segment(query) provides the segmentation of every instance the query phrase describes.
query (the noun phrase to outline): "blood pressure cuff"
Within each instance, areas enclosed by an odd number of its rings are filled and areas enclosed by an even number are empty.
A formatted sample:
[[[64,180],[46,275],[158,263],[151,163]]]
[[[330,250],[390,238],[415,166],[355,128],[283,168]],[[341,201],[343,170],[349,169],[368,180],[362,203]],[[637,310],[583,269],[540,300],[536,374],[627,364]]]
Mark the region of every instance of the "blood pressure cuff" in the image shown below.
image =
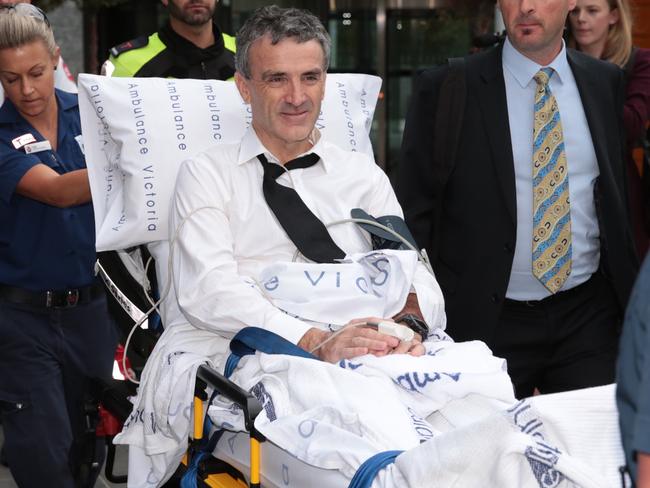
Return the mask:
[[[410,249],[403,241],[396,236],[382,228],[373,224],[380,224],[392,230],[415,248],[418,249],[415,241],[403,218],[393,215],[389,215],[377,217],[372,216],[360,208],[356,208],[351,210],[351,217],[354,219],[361,219],[369,222],[355,222],[371,235],[373,250],[387,249],[396,250],[406,250]]]

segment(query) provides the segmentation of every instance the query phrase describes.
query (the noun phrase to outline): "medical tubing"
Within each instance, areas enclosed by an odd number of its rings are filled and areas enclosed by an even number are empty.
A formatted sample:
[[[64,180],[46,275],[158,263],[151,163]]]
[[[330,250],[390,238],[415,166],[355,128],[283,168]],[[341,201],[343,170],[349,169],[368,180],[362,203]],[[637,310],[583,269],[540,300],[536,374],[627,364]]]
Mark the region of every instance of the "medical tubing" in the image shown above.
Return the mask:
[[[378,328],[378,322],[358,322],[356,323],[349,323],[337,330],[333,332],[323,341],[309,351],[312,354],[319,349],[324,345],[332,340],[337,336],[347,329],[351,327],[368,326]]]
[[[124,349],[124,354],[122,358],[122,365],[125,376],[127,380],[138,385],[141,383],[136,379],[131,377],[126,366],[126,361],[128,349],[132,336],[137,328],[141,326],[151,313],[155,311],[159,313],[158,306],[166,298],[170,291],[173,277],[173,251],[176,240],[182,228],[188,219],[194,214],[202,210],[209,209],[218,210],[218,207],[206,206],[195,209],[183,218],[181,222],[175,231],[172,239],[170,242],[170,248],[168,260],[168,268],[169,276],[163,292],[160,297],[149,310],[145,312],[144,316],[134,324],[129,333],[125,342]],[[149,259],[145,267],[145,272],[150,263]]]
[[[424,251],[420,251],[401,235],[392,229],[378,222],[366,219],[354,218],[347,218],[326,224],[326,228],[337,225],[347,223],[361,223],[371,225],[381,229],[389,233],[401,241],[406,246],[417,254],[419,259],[424,265],[427,270],[433,275],[433,270],[428,259],[428,257]]]

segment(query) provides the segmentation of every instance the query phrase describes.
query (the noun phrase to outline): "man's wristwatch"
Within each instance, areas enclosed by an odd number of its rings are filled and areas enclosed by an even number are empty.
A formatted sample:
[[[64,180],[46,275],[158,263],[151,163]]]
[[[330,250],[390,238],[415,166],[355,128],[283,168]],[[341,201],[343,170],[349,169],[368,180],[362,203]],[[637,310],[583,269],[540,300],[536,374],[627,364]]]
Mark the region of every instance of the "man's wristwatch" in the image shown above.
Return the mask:
[[[421,339],[424,340],[428,337],[429,329],[425,321],[413,314],[407,313],[394,318],[395,323],[400,323],[408,327],[416,333],[420,335]]]

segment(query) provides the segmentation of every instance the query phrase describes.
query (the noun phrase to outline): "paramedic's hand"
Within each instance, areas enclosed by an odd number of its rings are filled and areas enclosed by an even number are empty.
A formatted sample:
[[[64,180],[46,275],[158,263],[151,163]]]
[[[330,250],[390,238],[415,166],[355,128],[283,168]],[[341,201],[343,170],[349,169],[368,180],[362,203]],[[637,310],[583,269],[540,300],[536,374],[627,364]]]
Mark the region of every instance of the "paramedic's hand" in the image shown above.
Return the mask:
[[[349,359],[367,354],[382,356],[389,354],[398,347],[400,342],[397,338],[380,333],[371,328],[362,326],[350,327],[348,325],[363,323],[367,321],[379,321],[384,319],[376,318],[363,318],[350,321],[344,330],[313,352],[318,357],[322,360],[335,363],[343,359]],[[312,328],[298,341],[298,346],[310,352],[334,334],[333,333]]]

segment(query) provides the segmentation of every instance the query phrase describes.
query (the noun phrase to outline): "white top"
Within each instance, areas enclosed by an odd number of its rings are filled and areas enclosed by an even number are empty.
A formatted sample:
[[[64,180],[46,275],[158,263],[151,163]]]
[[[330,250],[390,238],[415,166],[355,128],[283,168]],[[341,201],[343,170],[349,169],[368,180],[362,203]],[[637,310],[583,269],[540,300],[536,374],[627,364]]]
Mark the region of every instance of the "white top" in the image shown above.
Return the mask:
[[[275,307],[254,285],[262,269],[272,263],[293,261],[296,256],[296,247],[283,230],[265,201],[262,190],[263,169],[256,156],[264,152],[269,162],[279,162],[261,143],[253,129],[249,128],[240,143],[217,146],[183,163],[178,175],[170,222],[170,242],[178,235],[173,251],[173,281],[179,305],[186,318],[196,327],[211,330],[228,339],[245,326],[258,326],[272,331],[296,344],[312,325],[287,315]],[[312,167],[286,172],[277,179],[279,183],[294,188],[311,211],[325,224],[350,217],[350,210],[359,206],[373,216],[403,215],[388,178],[374,162],[364,154],[345,151],[321,138],[309,152],[314,152],[322,158]],[[446,324],[442,294],[434,277],[419,263],[412,286],[416,291],[424,318],[432,329]],[[335,243],[348,254],[370,251],[372,247],[367,233],[351,222],[328,228]]]
[[[594,199],[594,184],[600,173],[590,132],[575,79],[567,60],[566,49],[563,43],[562,50],[549,66],[556,71],[550,79],[550,87],[558,103],[563,131],[569,178],[569,190],[571,210],[572,270],[562,289],[570,289],[586,281],[598,268],[600,256],[599,231]],[[551,294],[532,274],[533,185],[532,176],[533,131],[535,82],[533,76],[543,67],[518,52],[506,37],[502,56],[515,173],[517,210],[517,230],[515,254],[506,297],[516,300],[540,300]]]

